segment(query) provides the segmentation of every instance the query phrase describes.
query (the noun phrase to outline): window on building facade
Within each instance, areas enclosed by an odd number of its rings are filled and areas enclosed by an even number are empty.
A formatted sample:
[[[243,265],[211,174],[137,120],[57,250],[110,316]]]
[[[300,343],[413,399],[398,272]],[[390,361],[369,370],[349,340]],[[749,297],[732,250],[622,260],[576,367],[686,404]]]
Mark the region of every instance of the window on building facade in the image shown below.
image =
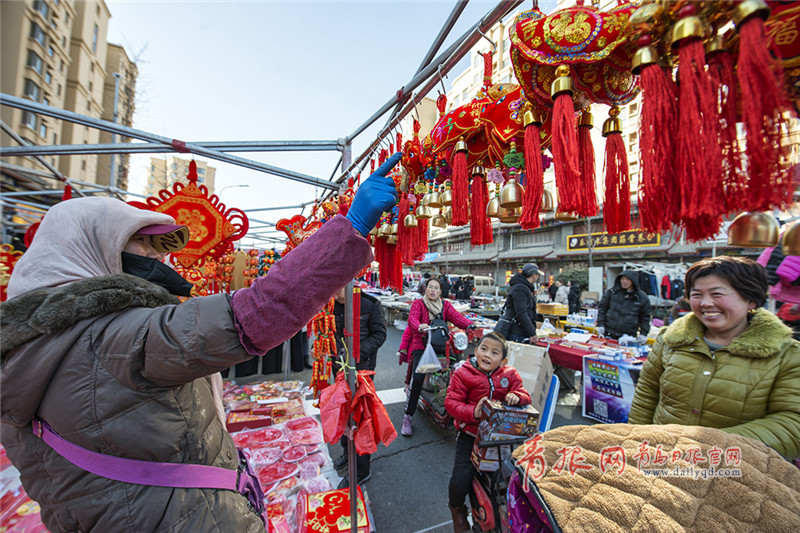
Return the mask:
[[[61,96],[62,88],[61,84],[58,84],[57,89],[57,96]]]
[[[46,138],[47,130],[46,125],[43,123],[41,123],[39,129],[39,136],[43,138],[44,139]]]
[[[50,103],[48,98],[43,98],[42,103],[45,105],[49,105]]]
[[[52,80],[52,76],[49,70],[47,72],[45,75],[45,82],[48,84],[50,84]]]
[[[81,163],[81,170],[84,171],[86,170],[86,162],[84,159]]]
[[[633,117],[638,116],[638,104],[639,103],[635,102],[629,105],[629,113],[630,117]]]
[[[41,57],[32,50],[28,50],[27,62],[26,65],[34,70],[38,73],[41,74],[43,70],[43,61]]]
[[[65,48],[66,46],[66,36],[62,36],[62,40],[61,42],[62,48]]]
[[[197,181],[199,183],[203,183],[205,182],[205,178],[200,176],[198,176]]]
[[[88,85],[88,89],[90,93],[93,91],[93,82],[90,81]]]
[[[476,73],[474,76],[473,80],[473,84],[477,86],[480,82],[482,77],[482,73]]]
[[[42,0],[35,0],[33,6],[35,11],[37,11],[46,21],[48,18],[48,12],[49,12],[47,4]]]
[[[503,48],[502,53],[505,55],[509,53],[511,47],[510,42],[510,40],[507,36],[503,41]]]
[[[53,133],[53,139],[52,141],[54,145],[57,145],[58,143],[58,137],[56,133]]]
[[[473,67],[476,68],[480,68],[482,64],[482,57],[479,55],[475,55],[473,63]]]
[[[35,130],[36,126],[36,120],[37,118],[35,114],[29,111],[24,111],[22,117],[22,121],[23,125]]]
[[[41,45],[44,46],[45,44],[45,34],[41,28],[37,23],[33,22],[31,24],[31,29],[29,37],[33,39]]]
[[[99,32],[99,28],[97,24],[95,24],[94,27],[93,31],[92,50],[95,54],[97,52],[98,36]],[[99,5],[98,8],[99,10]]]
[[[91,62],[90,65],[90,72],[94,73],[95,67],[94,62]]]
[[[466,90],[465,89],[462,93],[461,98],[462,101],[465,105],[468,101],[468,91]]]
[[[48,46],[48,55],[49,57],[53,57],[54,55],[54,50],[53,46]]]
[[[173,170],[177,169],[177,163],[173,162],[171,166],[171,167]]]
[[[203,168],[198,168],[197,171],[198,175],[204,175],[205,173],[205,169]]]
[[[40,87],[30,79],[25,79],[24,86],[24,96],[25,96],[37,102],[39,101],[41,93]]]
[[[61,59],[59,65],[59,70],[62,74],[64,71],[65,64],[63,60],[64,59]]]

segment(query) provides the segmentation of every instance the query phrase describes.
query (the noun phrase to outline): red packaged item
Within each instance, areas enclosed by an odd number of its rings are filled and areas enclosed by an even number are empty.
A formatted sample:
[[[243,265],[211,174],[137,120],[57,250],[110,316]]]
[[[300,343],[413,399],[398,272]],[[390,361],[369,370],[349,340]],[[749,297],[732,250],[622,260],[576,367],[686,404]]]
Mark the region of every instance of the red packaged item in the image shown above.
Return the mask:
[[[259,448],[250,450],[250,461],[255,466],[267,466],[276,462],[282,459],[283,453],[279,448]]]
[[[292,431],[290,435],[291,441],[295,444],[309,445],[322,444],[322,432],[317,428],[313,429],[305,429]]]
[[[319,423],[311,416],[290,420],[285,423],[286,427],[293,431],[313,429],[319,429]]]
[[[273,484],[295,475],[299,469],[297,463],[287,463],[282,461],[278,461],[274,463],[259,469],[257,474],[260,481],[266,486]]]
[[[351,531],[350,503],[349,488],[311,494],[306,494],[302,502],[301,513],[299,524],[299,533],[343,533]],[[357,490],[357,532],[362,533],[368,533],[370,529],[362,489],[358,485]]]
[[[297,445],[289,448],[283,451],[283,460],[287,462],[296,462],[306,457],[307,453],[305,447],[301,445]]]

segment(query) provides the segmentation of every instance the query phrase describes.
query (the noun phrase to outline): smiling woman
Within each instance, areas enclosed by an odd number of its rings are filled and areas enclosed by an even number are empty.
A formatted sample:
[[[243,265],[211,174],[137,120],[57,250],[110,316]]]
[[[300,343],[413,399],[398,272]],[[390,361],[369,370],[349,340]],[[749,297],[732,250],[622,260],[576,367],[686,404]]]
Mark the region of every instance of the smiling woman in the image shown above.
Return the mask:
[[[737,257],[718,257],[697,262],[687,271],[685,283],[692,311],[661,332],[642,370],[629,416],[629,422],[637,424],[676,424],[713,427],[762,441],[789,459],[800,457],[800,353],[800,344],[792,338],[792,331],[774,315],[762,307],[766,301],[767,283],[765,268],[751,260]]]

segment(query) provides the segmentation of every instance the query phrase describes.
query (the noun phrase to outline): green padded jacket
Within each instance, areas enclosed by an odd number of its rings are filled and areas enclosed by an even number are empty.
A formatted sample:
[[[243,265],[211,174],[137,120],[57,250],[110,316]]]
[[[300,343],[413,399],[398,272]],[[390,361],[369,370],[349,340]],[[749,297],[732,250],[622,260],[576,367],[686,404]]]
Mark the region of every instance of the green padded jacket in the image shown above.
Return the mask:
[[[751,318],[749,327],[729,345],[712,352],[703,340],[703,324],[692,312],[661,331],[641,372],[628,420],[632,424],[676,424],[716,428],[762,441],[790,460],[800,457],[800,343],[792,339],[792,331],[768,310],[757,309]]]

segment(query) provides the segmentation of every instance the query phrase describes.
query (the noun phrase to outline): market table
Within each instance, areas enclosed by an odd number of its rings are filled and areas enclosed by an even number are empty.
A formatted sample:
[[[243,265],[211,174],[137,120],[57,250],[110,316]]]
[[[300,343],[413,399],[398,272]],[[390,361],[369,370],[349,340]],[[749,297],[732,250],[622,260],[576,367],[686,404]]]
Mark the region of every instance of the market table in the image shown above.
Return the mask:
[[[547,348],[551,361],[555,365],[562,366],[577,371],[583,371],[583,357],[587,355],[597,355],[596,352],[587,351],[571,347],[564,346],[557,344],[540,341],[535,344]]]

